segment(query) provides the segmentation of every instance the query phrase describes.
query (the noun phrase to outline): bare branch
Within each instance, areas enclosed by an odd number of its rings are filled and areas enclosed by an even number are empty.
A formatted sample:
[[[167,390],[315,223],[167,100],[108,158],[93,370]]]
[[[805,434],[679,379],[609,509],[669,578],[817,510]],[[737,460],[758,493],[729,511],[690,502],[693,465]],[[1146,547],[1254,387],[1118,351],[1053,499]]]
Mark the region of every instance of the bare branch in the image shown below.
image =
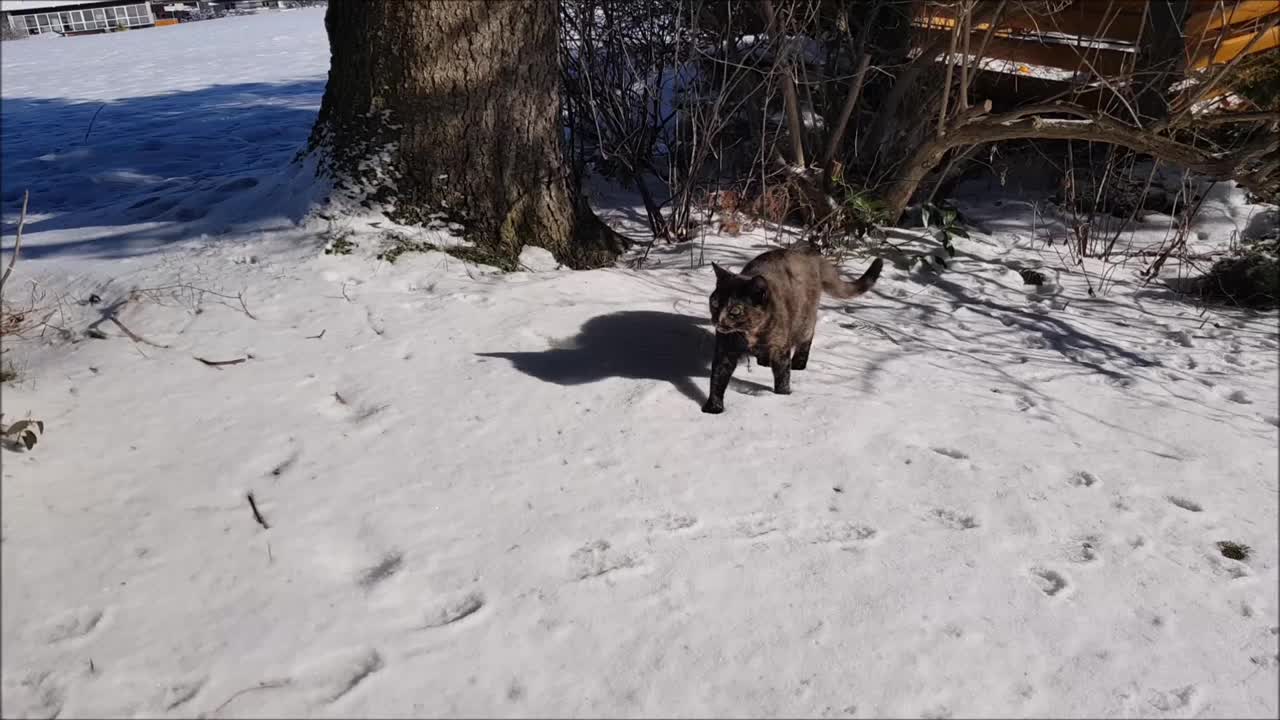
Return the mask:
[[[23,202],[17,227],[13,254],[8,265],[0,277],[0,296],[2,296],[4,284],[11,275],[19,254],[22,236],[27,211],[29,196],[29,191],[24,191]]]

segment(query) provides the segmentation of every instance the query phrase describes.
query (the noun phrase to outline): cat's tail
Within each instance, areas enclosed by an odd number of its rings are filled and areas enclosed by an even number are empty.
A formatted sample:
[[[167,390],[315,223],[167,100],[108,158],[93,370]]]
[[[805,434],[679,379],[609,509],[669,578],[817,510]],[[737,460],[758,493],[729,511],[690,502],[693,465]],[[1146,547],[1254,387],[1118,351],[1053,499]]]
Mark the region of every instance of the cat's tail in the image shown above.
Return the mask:
[[[821,280],[823,288],[827,293],[837,298],[844,299],[856,297],[868,291],[875,283],[880,275],[883,264],[882,259],[877,258],[860,278],[852,282],[846,282],[839,274],[836,268],[825,259],[821,261]]]

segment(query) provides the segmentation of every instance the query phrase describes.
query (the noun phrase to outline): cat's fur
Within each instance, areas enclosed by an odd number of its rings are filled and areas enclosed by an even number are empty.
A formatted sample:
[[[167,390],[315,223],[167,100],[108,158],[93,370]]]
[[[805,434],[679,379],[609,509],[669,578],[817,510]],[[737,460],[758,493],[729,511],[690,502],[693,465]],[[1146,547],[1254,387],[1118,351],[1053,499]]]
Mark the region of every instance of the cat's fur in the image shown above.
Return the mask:
[[[703,413],[722,413],[724,393],[741,356],[750,352],[762,366],[772,368],[775,393],[790,394],[790,370],[803,370],[807,365],[817,317],[818,302],[823,291],[842,299],[855,297],[868,291],[879,277],[883,263],[877,258],[858,280],[847,283],[817,249],[810,246],[768,251],[758,256],[736,274],[713,263],[717,284],[709,300],[716,336],[709,397],[703,407]]]

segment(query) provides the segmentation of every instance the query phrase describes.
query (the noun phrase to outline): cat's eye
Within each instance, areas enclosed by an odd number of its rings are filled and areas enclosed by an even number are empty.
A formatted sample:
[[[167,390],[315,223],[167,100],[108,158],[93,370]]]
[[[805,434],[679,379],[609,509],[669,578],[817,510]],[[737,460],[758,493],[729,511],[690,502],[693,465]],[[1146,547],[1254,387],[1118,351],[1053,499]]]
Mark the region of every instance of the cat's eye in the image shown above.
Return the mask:
[[[730,311],[730,315],[735,317],[743,315],[743,308],[739,305],[735,305]]]
[[[718,308],[720,304],[719,299],[713,296],[710,300],[710,305],[712,309]]]

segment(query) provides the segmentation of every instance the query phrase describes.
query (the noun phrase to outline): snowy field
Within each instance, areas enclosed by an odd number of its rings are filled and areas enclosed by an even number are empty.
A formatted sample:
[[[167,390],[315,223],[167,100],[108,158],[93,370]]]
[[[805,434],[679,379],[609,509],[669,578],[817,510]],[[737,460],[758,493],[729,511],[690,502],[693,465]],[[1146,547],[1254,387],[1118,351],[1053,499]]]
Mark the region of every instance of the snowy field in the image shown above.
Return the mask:
[[[48,319],[44,331],[3,343],[21,378],[3,388],[4,419],[42,418],[47,431],[31,452],[3,450],[2,714],[6,717],[522,716],[1277,717],[1277,662],[1277,315],[1200,309],[1122,269],[1096,299],[1031,230],[1030,204],[978,187],[962,207],[981,228],[938,277],[887,266],[875,290],[850,304],[825,301],[809,370],[793,375],[794,395],[772,395],[768,369],[742,366],[720,417],[701,414],[711,352],[706,303],[714,275],[687,246],[653,252],[643,270],[555,271],[529,253],[530,270],[505,275],[434,253],[376,261],[377,219],[338,221],[357,246],[349,257],[320,252],[335,228],[302,217],[314,190],[292,161],[318,108],[329,60],[320,11],[294,11],[86,38],[26,40],[3,45],[3,208],[7,251],[23,189],[32,191],[24,251],[6,293]],[[1219,187],[1200,223],[1208,243],[1224,244],[1259,209]],[[705,259],[739,266],[766,246],[762,235],[706,238]],[[1170,218],[1153,215],[1135,234],[1139,246],[1164,237]],[[1042,267],[1051,281],[1040,290],[1022,284],[1016,267]],[[1221,540],[1250,546],[1245,561],[1223,557]],[[890,231],[894,244],[920,243],[911,232]],[[851,258],[844,271],[859,275],[870,259]]]

